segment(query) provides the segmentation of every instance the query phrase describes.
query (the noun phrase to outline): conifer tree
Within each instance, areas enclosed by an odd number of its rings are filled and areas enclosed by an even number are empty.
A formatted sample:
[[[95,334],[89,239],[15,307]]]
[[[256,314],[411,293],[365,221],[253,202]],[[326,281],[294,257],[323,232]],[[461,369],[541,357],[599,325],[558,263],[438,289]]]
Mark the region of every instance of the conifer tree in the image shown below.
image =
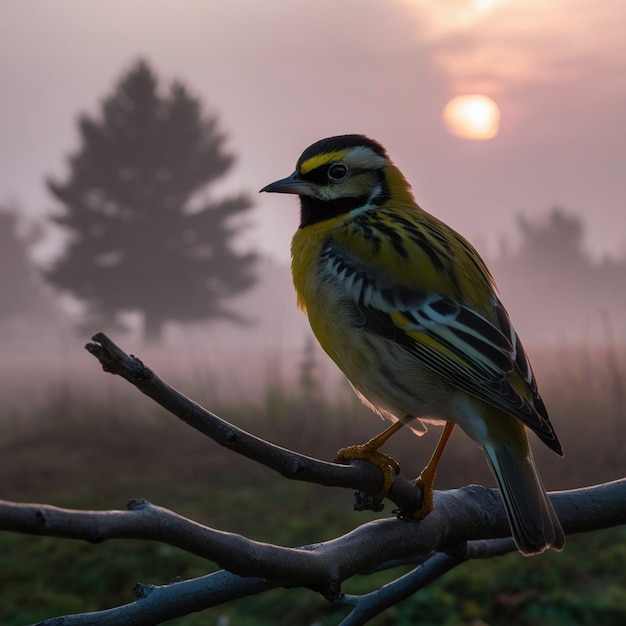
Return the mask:
[[[122,77],[112,95],[104,100],[99,117],[81,116],[79,120],[81,147],[69,160],[70,176],[63,182],[48,180],[49,191],[64,206],[64,212],[52,218],[70,234],[64,252],[45,273],[47,279],[60,290],[69,292],[85,305],[89,328],[118,324],[123,313],[142,312],[146,340],[158,340],[167,321],[187,322],[223,318],[241,321],[225,304],[228,298],[254,284],[253,268],[257,255],[235,251],[231,243],[241,228],[232,221],[252,206],[244,194],[215,201],[207,189],[230,169],[235,158],[224,149],[225,135],[219,131],[217,117],[204,115],[200,102],[178,81],[161,95],[156,75],[145,61],[140,61]]]

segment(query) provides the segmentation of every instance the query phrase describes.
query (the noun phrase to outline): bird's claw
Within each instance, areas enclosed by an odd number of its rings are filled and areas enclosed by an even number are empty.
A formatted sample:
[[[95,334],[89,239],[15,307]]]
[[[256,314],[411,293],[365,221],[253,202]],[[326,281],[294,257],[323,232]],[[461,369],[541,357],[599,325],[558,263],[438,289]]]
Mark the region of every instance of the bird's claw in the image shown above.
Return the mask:
[[[426,476],[425,477],[423,472],[415,481],[416,486],[420,488],[422,493],[422,502],[420,508],[410,513],[402,513],[401,517],[415,521],[421,521],[431,513],[434,508],[434,477]]]
[[[397,476],[400,471],[400,465],[396,460],[372,447],[367,444],[361,444],[340,449],[337,453],[335,459],[335,463],[347,463],[352,460],[366,460],[371,462],[378,466],[383,472],[383,485],[376,497],[381,500],[389,493],[393,482],[392,469]]]

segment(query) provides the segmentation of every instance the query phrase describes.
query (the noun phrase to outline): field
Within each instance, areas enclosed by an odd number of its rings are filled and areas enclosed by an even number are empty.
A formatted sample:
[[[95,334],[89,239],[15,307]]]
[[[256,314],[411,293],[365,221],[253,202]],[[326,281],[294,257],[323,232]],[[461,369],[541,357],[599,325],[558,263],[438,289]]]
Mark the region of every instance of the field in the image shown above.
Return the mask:
[[[142,497],[208,525],[284,545],[300,545],[327,539],[350,530],[374,515],[352,512],[352,493],[288,481],[220,447],[150,403],[126,383],[96,371],[78,383],[67,366],[55,384],[37,385],[37,401],[16,402],[4,376],[6,402],[1,421],[0,481],[3,499],[79,508],[121,509],[131,497]],[[515,555],[465,564],[371,623],[375,625],[426,625],[616,625],[626,622],[626,526],[621,528],[568,538],[566,551],[528,559]],[[94,610],[132,601],[132,586],[139,581],[158,584],[208,573],[213,565],[168,546],[138,541],[113,541],[94,546],[75,541],[0,533],[0,625],[23,626],[56,615]],[[626,354],[613,352],[580,349],[533,351],[534,361],[543,393],[567,454],[561,460],[535,440],[534,449],[547,489],[570,489],[626,476]],[[313,456],[330,459],[340,446],[363,441],[380,429],[381,423],[353,399],[348,389],[325,378],[305,395],[299,382],[267,373],[248,398],[242,393],[237,401],[225,398],[220,383],[207,365],[186,377],[177,366],[169,369],[177,387],[221,416],[262,437]],[[329,626],[339,622],[346,609],[333,607],[312,591],[279,590],[169,622],[178,626],[280,624]],[[462,433],[456,433],[442,463],[437,488],[445,489],[472,482],[493,485],[482,454]],[[386,449],[400,461],[405,476],[418,475],[436,440],[435,430],[421,439],[400,433]],[[395,572],[351,579],[343,589],[351,592],[368,591],[402,572]],[[166,379],[169,374],[145,358]],[[333,387],[333,393],[324,393],[325,385]]]

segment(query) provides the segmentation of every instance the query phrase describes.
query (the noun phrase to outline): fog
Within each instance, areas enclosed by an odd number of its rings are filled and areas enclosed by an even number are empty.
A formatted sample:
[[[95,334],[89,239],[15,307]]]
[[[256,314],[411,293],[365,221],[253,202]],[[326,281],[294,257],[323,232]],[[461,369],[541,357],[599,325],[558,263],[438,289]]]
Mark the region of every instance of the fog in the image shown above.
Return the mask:
[[[300,152],[314,140],[335,133],[364,132],[382,141],[410,180],[419,203],[468,237],[482,252],[496,277],[504,303],[531,356],[569,345],[584,351],[617,347],[626,343],[626,247],[624,214],[626,145],[623,121],[626,100],[625,41],[622,31],[626,5],[616,0],[601,4],[590,1],[476,3],[462,0],[440,4],[400,0],[381,3],[356,1],[285,4],[276,0],[245,4],[218,1],[85,3],[73,0],[44,3],[27,0],[0,6],[3,94],[0,118],[0,348],[6,407],[40,403],[75,386],[105,395],[122,388],[106,379],[83,347],[94,330],[105,330],[126,349],[147,356],[177,383],[220,397],[259,398],[270,384],[294,384],[310,330],[296,306],[289,271],[289,240],[298,223],[296,202],[255,193],[257,189],[290,172]],[[251,206],[235,229],[232,244],[238,255],[257,254],[256,282],[223,301],[245,324],[220,319],[166,322],[160,342],[146,347],[141,339],[144,316],[161,312],[156,304],[115,308],[116,288],[100,298],[102,320],[86,319],[84,304],[44,276],[72,239],[72,233],[53,221],[66,210],[45,180],[68,183],[91,121],[97,125],[119,80],[142,58],[153,68],[162,95],[177,81],[196,100],[203,115],[215,118],[233,168],[195,196],[206,203],[242,195]],[[441,116],[447,101],[464,92],[489,95],[501,110],[500,133],[486,142],[450,136]],[[316,352],[324,384],[342,389],[336,370],[325,356]],[[141,249],[143,260],[158,259],[169,244]],[[203,300],[196,290],[181,286],[176,301]],[[115,174],[119,160],[103,164],[96,159],[100,175]],[[79,278],[89,283],[89,271]]]

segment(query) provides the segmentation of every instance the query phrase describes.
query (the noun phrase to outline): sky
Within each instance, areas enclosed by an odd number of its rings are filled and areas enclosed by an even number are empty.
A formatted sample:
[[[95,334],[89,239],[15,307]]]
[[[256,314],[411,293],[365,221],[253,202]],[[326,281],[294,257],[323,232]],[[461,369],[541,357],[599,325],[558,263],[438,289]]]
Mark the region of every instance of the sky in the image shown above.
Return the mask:
[[[287,261],[290,238],[298,223],[297,200],[283,196],[255,195],[265,184],[290,173],[300,153],[313,141],[335,134],[362,132],[380,141],[411,182],[419,204],[463,233],[483,250],[496,251],[502,238],[513,240],[517,214],[539,219],[555,203],[581,215],[587,227],[587,248],[597,257],[626,254],[626,135],[624,116],[626,109],[626,4],[621,0],[319,0],[176,0],[0,0],[0,204],[17,203],[26,220],[49,214],[55,207],[44,186],[45,177],[65,177],[67,157],[78,149],[77,114],[98,115],[100,101],[112,92],[116,81],[140,57],[148,60],[166,85],[176,78],[203,100],[206,112],[218,114],[238,163],[212,192],[216,196],[244,190],[257,202],[243,244]],[[497,103],[501,115],[499,133],[491,140],[469,140],[450,134],[441,115],[448,100],[467,93],[487,95]]]

